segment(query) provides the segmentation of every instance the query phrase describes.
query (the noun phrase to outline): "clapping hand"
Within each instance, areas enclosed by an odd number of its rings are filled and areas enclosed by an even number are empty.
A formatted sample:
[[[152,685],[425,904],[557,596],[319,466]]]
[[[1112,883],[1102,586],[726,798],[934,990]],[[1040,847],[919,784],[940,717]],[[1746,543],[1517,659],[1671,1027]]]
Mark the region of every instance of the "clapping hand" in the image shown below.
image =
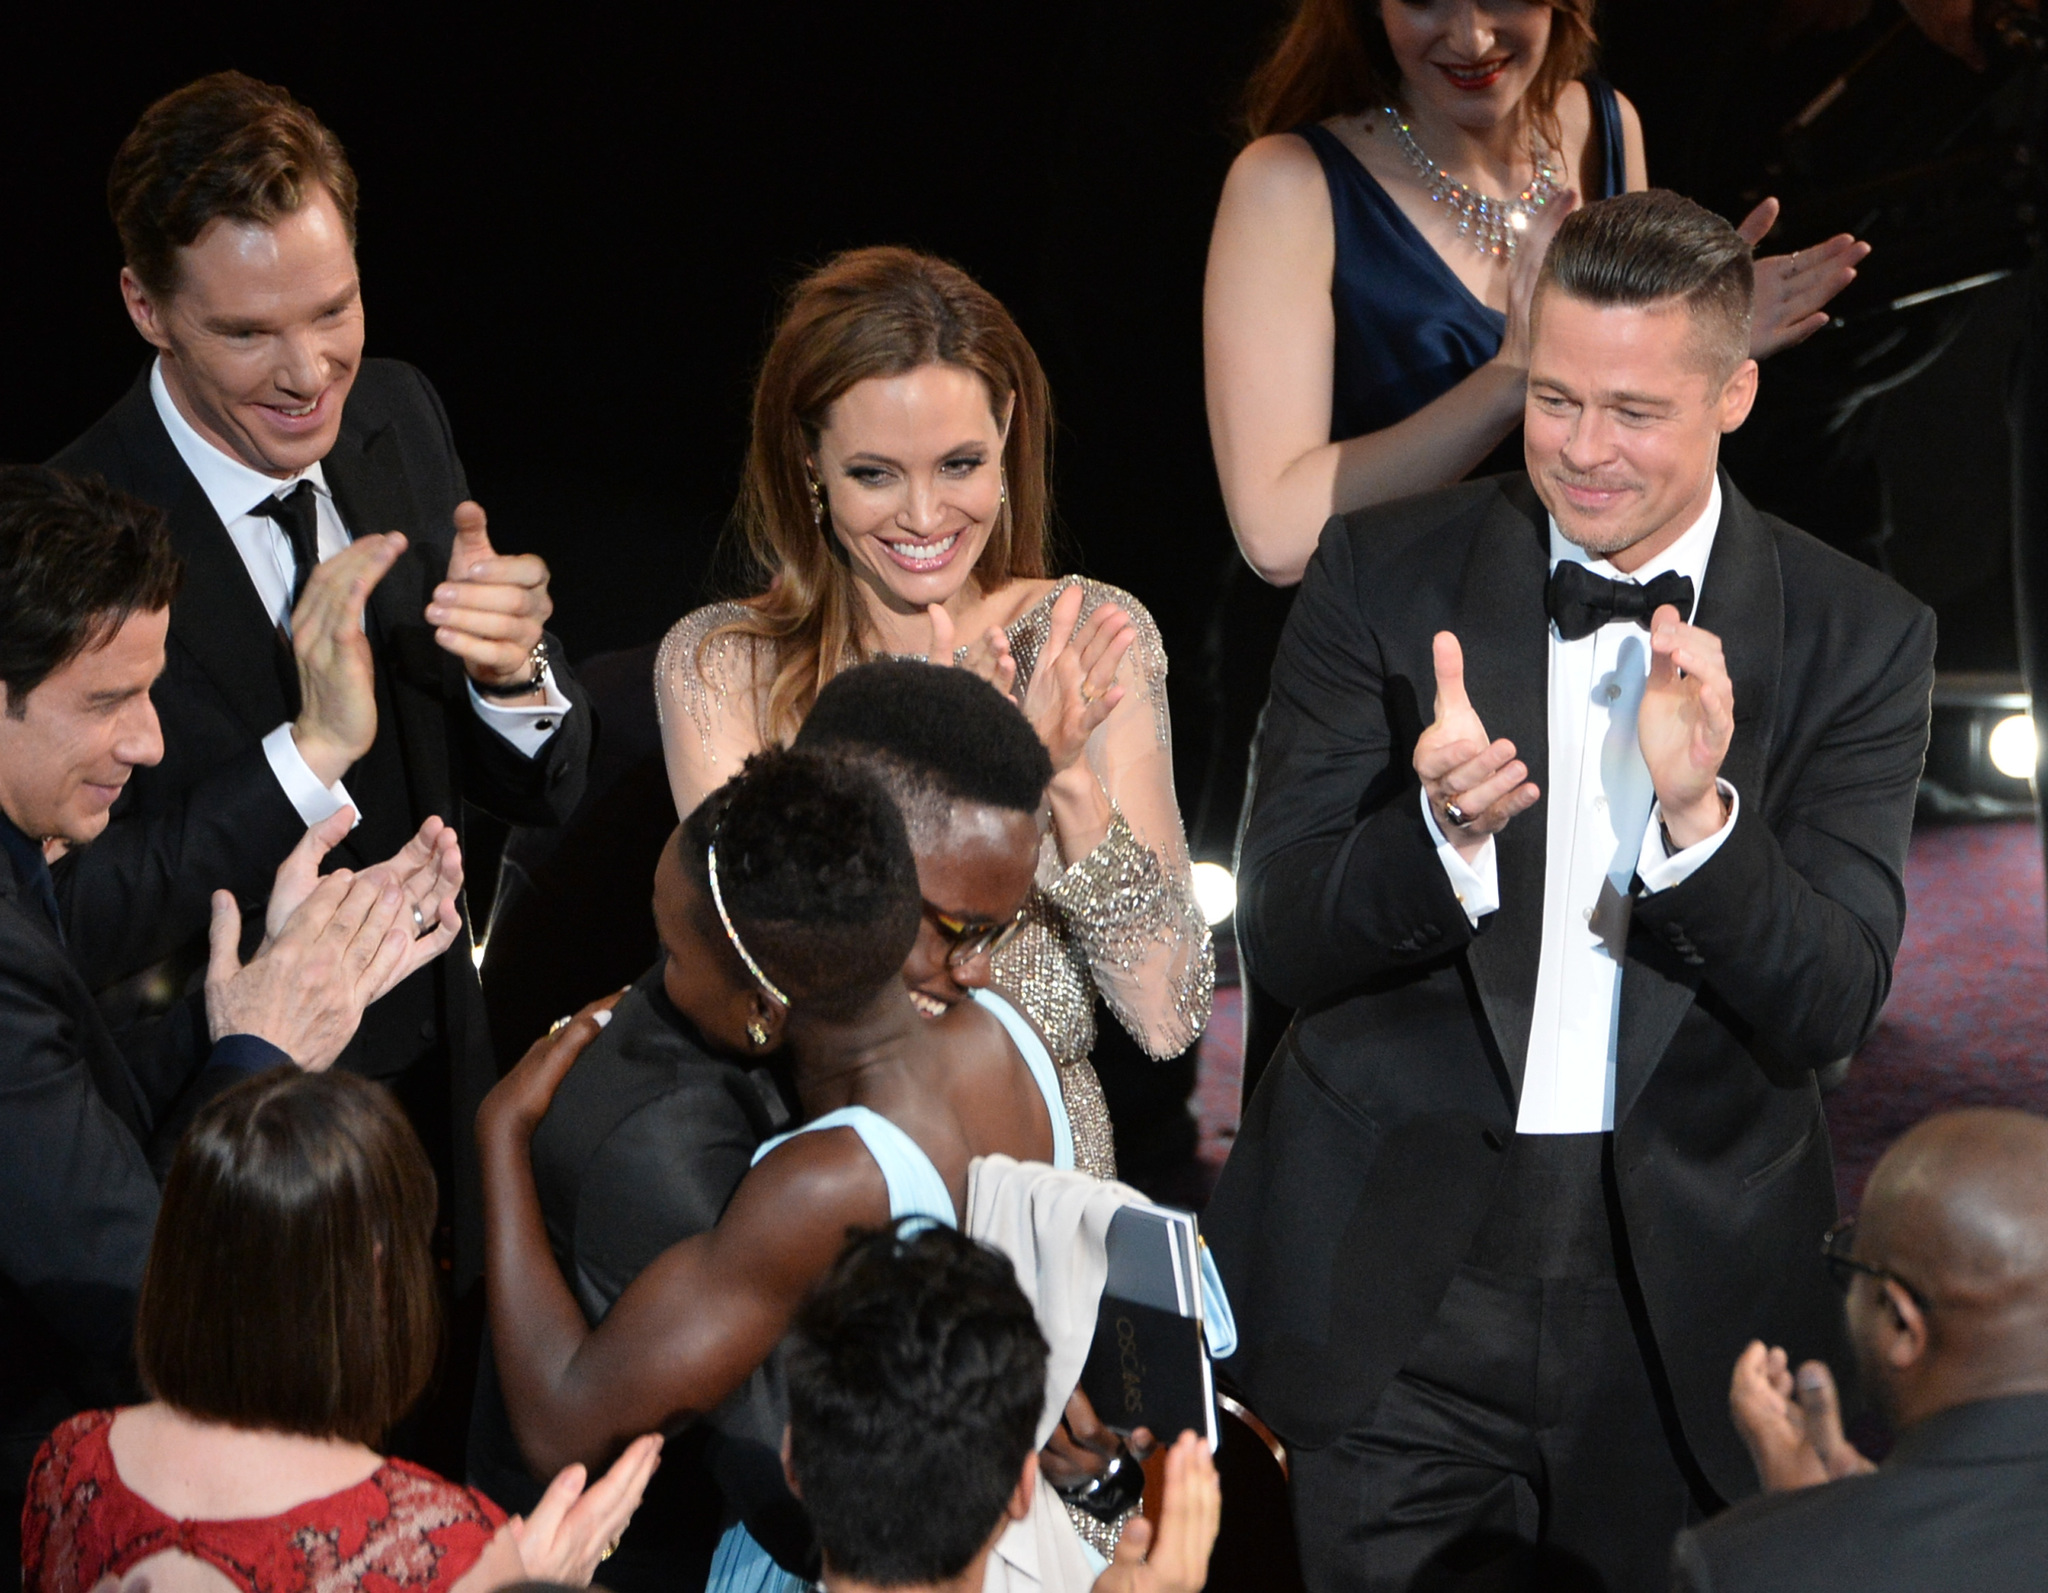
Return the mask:
[[[1096,1580],[1093,1593],[1197,1593],[1206,1583],[1210,1555],[1220,1526],[1221,1488],[1208,1446],[1194,1431],[1184,1431],[1167,1454],[1163,1495],[1157,1527],[1139,1516],[1126,1525],[1112,1564]]]
[[[1750,354],[1758,360],[1800,343],[1829,323],[1824,307],[1856,278],[1856,267],[1870,252],[1872,246],[1845,233],[1791,254],[1759,258],[1754,262],[1755,288]],[[1765,198],[1736,229],[1754,248],[1776,224],[1781,206],[1776,198]]]
[[[659,1462],[663,1439],[651,1433],[632,1442],[603,1478],[585,1488],[585,1469],[577,1463],[558,1473],[529,1517],[507,1523],[527,1577],[535,1581],[587,1586],[600,1561],[612,1551],[635,1511]]]
[[[1512,741],[1490,740],[1464,689],[1462,648],[1453,632],[1438,632],[1432,641],[1436,683],[1434,719],[1418,740],[1412,761],[1442,833],[1468,862],[1478,855],[1486,840],[1538,800],[1539,788],[1527,780],[1528,768],[1517,756]]]
[[[467,500],[454,511],[455,532],[446,578],[433,592],[424,617],[435,626],[435,642],[462,661],[470,677],[482,685],[505,686],[531,679],[531,652],[542,640],[543,627],[552,612],[549,567],[536,555],[500,555],[492,548],[482,507]]]
[[[1124,609],[1112,603],[1102,603],[1082,622],[1079,617],[1085,591],[1078,582],[1067,587],[1054,602],[1048,635],[1021,706],[1048,750],[1056,776],[1078,763],[1090,735],[1124,698],[1125,688],[1114,680],[1123,659],[1136,639],[1136,627]]]
[[[370,749],[377,729],[373,658],[362,620],[369,595],[408,546],[402,533],[363,536],[313,570],[292,615],[292,644],[302,707],[292,726],[293,741],[304,761],[323,785],[331,785]]]
[[[1730,1388],[1730,1413],[1749,1450],[1766,1491],[1782,1491],[1808,1487],[1875,1468],[1843,1435],[1837,1390],[1827,1365],[1815,1360],[1803,1364],[1794,1378],[1785,1350],[1753,1341],[1737,1360]]]
[[[1535,291],[1548,248],[1564,218],[1579,206],[1578,191],[1566,189],[1543,209],[1519,239],[1510,264],[1504,334],[1497,358],[1505,364],[1526,371],[1531,351],[1531,317]]]
[[[1718,832],[1729,811],[1718,790],[1718,773],[1733,736],[1733,690],[1718,636],[1681,620],[1676,606],[1666,604],[1656,609],[1651,622],[1652,659],[1638,718],[1638,743],[1653,781],[1667,831],[1678,849],[1690,847]]]
[[[960,665],[991,684],[1006,697],[1014,691],[1016,666],[1006,635],[1000,627],[991,626],[977,641],[969,645]],[[956,629],[951,618],[942,605],[934,603],[926,607],[934,635],[926,662],[944,666],[955,665]]]

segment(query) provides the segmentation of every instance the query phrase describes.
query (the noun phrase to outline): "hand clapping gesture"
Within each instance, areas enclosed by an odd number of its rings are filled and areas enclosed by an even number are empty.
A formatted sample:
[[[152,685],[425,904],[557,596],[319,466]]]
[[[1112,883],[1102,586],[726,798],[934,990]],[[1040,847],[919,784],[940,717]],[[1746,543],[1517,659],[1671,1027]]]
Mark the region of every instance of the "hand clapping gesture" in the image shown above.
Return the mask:
[[[504,686],[526,681],[532,676],[531,655],[552,612],[548,567],[537,555],[498,555],[489,540],[485,513],[480,505],[467,500],[454,510],[455,532],[446,579],[434,589],[424,617],[435,626],[435,642],[462,661],[470,677],[481,685]]]
[[[1811,1486],[1875,1468],[1843,1435],[1837,1390],[1827,1365],[1811,1360],[1800,1367],[1795,1380],[1785,1351],[1754,1340],[1737,1360],[1730,1388],[1731,1417],[1747,1445],[1766,1491],[1783,1491]]]
[[[1800,343],[1829,323],[1824,307],[1856,278],[1856,266],[1869,255],[1871,246],[1845,233],[1791,254],[1759,258],[1755,262],[1755,298],[1751,337],[1751,357],[1761,359]],[[1765,198],[1736,229],[1753,247],[1761,242],[1777,221],[1781,206],[1775,198]]]
[[[1652,661],[1638,717],[1638,742],[1663,811],[1663,821],[1677,849],[1687,848],[1718,832],[1729,810],[1718,790],[1717,776],[1733,735],[1733,690],[1718,636],[1681,621],[1675,605],[1659,606],[1651,620]]]
[[[1412,761],[1442,833],[1469,863],[1487,840],[1535,803],[1540,793],[1509,740],[1491,741],[1465,692],[1461,646],[1453,632],[1438,632],[1433,640],[1436,686],[1434,720],[1417,741]]]

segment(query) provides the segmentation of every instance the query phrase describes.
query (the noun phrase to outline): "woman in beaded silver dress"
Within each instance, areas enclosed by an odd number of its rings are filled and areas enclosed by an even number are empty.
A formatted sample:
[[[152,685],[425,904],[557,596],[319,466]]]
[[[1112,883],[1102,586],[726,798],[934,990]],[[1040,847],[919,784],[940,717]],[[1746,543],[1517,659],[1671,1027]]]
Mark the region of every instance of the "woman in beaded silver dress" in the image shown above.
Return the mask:
[[[1150,1056],[1171,1058],[1198,1039],[1209,1015],[1215,965],[1174,795],[1163,645],[1150,615],[1127,593],[1083,578],[1046,573],[1050,399],[1036,355],[1003,306],[956,267],[908,250],[881,248],[844,253],[797,285],[757,381],[740,522],[762,586],[756,596],[694,610],[667,634],[655,671],[669,775],[679,812],[687,814],[759,747],[790,740],[823,683],[840,669],[876,656],[921,656],[974,668],[1017,699],[1053,756],[1049,830],[1022,923],[993,957],[993,975],[1047,1036],[1073,1123],[1077,1165],[1102,1177],[1115,1172],[1108,1116],[1091,1062],[1096,994]]]

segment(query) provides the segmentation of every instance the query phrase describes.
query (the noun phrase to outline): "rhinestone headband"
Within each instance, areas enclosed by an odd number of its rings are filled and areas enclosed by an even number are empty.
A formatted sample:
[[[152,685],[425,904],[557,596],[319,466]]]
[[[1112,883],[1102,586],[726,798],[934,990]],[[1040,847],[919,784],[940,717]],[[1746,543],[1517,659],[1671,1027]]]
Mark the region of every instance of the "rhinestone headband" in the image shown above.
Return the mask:
[[[713,839],[707,851],[707,868],[712,899],[725,933],[734,949],[749,972],[766,993],[785,1009],[792,1007],[791,1000],[766,974],[744,945],[725,906],[720,885],[716,855],[716,843]]]

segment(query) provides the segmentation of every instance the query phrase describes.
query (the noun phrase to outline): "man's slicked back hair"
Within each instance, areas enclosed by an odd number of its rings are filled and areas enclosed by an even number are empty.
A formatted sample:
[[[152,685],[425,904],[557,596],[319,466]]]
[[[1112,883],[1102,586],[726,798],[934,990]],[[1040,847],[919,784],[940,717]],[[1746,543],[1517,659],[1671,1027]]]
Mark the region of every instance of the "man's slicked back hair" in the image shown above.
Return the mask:
[[[1693,317],[1700,345],[1724,381],[1748,355],[1754,298],[1753,249],[1725,219],[1672,191],[1652,189],[1619,195],[1584,206],[1565,218],[1548,250],[1539,277],[1537,300],[1550,288],[1589,304],[1642,307],[1680,300]]]
[[[1035,815],[1052,774],[1049,753],[1016,704],[970,671],[912,660],[883,660],[844,670],[822,689],[795,741],[797,748],[855,754],[872,767],[895,796],[916,841],[929,841],[943,834],[955,803],[964,801]]]
[[[708,899],[707,851],[716,838],[720,887],[726,908],[746,948],[800,1012],[832,1018],[852,1017],[897,978],[916,936],[923,911],[914,858],[898,804],[873,773],[850,760],[791,749],[771,748],[752,755],[733,779],[706,798],[682,825],[680,862]]]
[[[93,478],[74,478],[38,465],[0,465],[0,681],[7,685],[8,711],[17,718],[26,712],[26,696],[71,658],[107,642],[131,614],[167,608],[179,588],[182,570],[160,511]]]
[[[791,1464],[829,1570],[875,1587],[927,1584],[958,1577],[997,1529],[1033,1445],[1045,1397],[1046,1344],[1008,1258],[949,1227],[857,1236],[800,1312],[786,1342]]]
[[[108,178],[108,204],[128,265],[153,296],[170,297],[177,287],[177,250],[193,243],[208,224],[218,218],[269,226],[306,205],[322,189],[332,197],[352,244],[356,237],[357,180],[340,142],[311,111],[280,86],[266,84],[237,71],[223,71],[190,83],[151,104],[119,148]]]

